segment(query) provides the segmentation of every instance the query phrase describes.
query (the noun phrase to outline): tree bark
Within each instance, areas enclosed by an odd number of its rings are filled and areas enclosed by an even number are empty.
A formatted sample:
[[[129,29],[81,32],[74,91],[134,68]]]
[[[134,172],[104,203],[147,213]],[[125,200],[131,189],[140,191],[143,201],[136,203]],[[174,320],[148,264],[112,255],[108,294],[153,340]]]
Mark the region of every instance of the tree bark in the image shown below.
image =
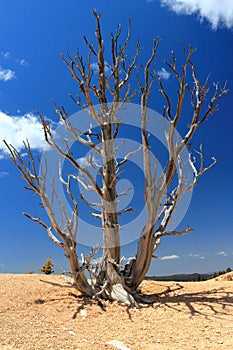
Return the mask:
[[[102,126],[102,156],[104,169],[103,170],[103,188],[102,203],[103,207],[102,216],[102,225],[104,242],[103,263],[107,279],[111,284],[120,283],[120,277],[118,273],[119,268],[118,267],[120,259],[120,236],[117,210],[116,191],[116,174],[115,159],[114,140],[112,136],[112,123],[109,123]]]
[[[66,252],[66,256],[68,260],[70,268],[70,272],[72,273],[72,277],[77,288],[83,295],[90,296],[90,297],[94,296],[95,292],[94,290],[88,282],[84,273],[85,272],[79,271],[80,267],[77,255],[76,250],[69,247],[65,247]]]
[[[89,50],[86,64],[78,51],[72,58],[68,53],[68,59],[62,58],[77,83],[81,95],[72,99],[82,110],[86,110],[100,129],[101,136],[92,133],[90,125],[90,132],[84,134],[73,126],[68,114],[62,105],[59,109],[54,102],[55,110],[61,122],[78,143],[101,155],[104,169],[99,170],[91,159],[87,161],[102,178],[101,186],[86,166],[82,166],[73,156],[65,138],[62,146],[55,136],[50,123],[41,115],[42,125],[46,142],[73,166],[72,167],[82,175],[76,177],[71,173],[64,179],[59,167],[59,175],[61,183],[65,188],[73,207],[72,215],[69,216],[52,183],[51,198],[47,196],[46,180],[47,174],[47,161],[44,167],[37,163],[37,158],[32,155],[29,142],[24,142],[28,158],[27,160],[11,145],[4,141],[11,155],[11,159],[20,172],[27,184],[27,188],[40,197],[48,216],[47,223],[28,214],[24,215],[44,228],[52,241],[66,251],[70,267],[68,274],[72,275],[75,284],[65,284],[71,287],[75,287],[86,296],[121,301],[128,305],[136,305],[142,298],[135,292],[149,269],[154,252],[163,236],[175,235],[180,236],[193,230],[189,227],[182,231],[166,231],[168,225],[182,195],[194,188],[200,177],[216,163],[215,158],[209,166],[204,167],[202,147],[198,153],[200,157],[200,168],[197,168],[196,158],[189,153],[189,162],[194,177],[192,183],[188,183],[184,175],[180,156],[185,147],[189,145],[196,131],[208,117],[218,110],[217,102],[228,92],[225,85],[222,90],[216,83],[214,93],[206,110],[202,111],[209,89],[207,79],[203,86],[196,75],[195,67],[191,60],[194,49],[190,46],[189,51],[184,50],[185,60],[181,73],[177,70],[176,57],[172,51],[172,63],[165,62],[179,85],[177,101],[175,109],[164,87],[162,79],[152,68],[160,38],[154,40],[151,54],[146,64],[139,66],[137,62],[140,51],[140,42],[137,43],[134,57],[128,62],[126,51],[130,37],[130,22],[127,37],[122,46],[119,45],[120,28],[118,25],[115,36],[111,34],[111,47],[112,65],[107,64],[100,23],[101,14],[93,10],[96,23],[97,50],[84,36],[85,42]],[[145,183],[144,188],[144,197],[147,213],[145,224],[139,239],[137,254],[125,267],[124,272],[120,271],[120,229],[117,216],[131,210],[131,207],[118,212],[118,199],[116,189],[119,167],[125,164],[130,156],[138,151],[131,152],[125,156],[123,161],[117,164],[114,144],[121,122],[117,117],[118,103],[122,107],[136,94],[141,95],[141,125]],[[84,263],[80,266],[76,250],[78,227],[78,202],[71,190],[71,183],[73,179],[80,182],[84,189],[95,191],[99,198],[98,203],[89,203],[82,194],[81,198],[88,204],[101,207],[101,213],[95,217],[101,217],[103,234],[103,252],[101,266],[91,261],[95,250],[83,259]],[[151,146],[147,129],[149,98],[155,78],[157,77],[161,93],[165,100],[164,117],[169,123],[169,128],[165,125],[164,129],[169,155],[166,166],[161,175],[157,177],[156,161],[152,170]],[[180,142],[175,136],[182,114],[182,109],[186,94],[190,94],[190,101],[193,111],[190,119],[185,116],[184,123],[189,122],[188,130]],[[131,90],[130,81],[135,70],[140,92]],[[94,73],[92,66],[93,56],[97,64],[98,83],[91,79]],[[96,281],[93,286],[89,284],[84,272],[86,268]],[[144,85],[141,81],[139,70],[144,66]],[[108,107],[108,96],[112,96],[114,106]],[[54,204],[58,206],[62,215],[56,216]],[[191,86],[188,82],[188,68],[192,76]],[[98,100],[102,114],[93,103]],[[176,170],[179,176],[176,182]],[[106,65],[109,69],[106,74]],[[128,193],[126,189],[122,194]]]
[[[126,278],[126,283],[131,289],[136,290],[137,288],[144,279],[148,270],[150,266],[154,250],[154,243],[153,245],[154,237],[154,227],[152,227],[148,230],[145,226],[141,235],[138,245],[138,249],[137,253],[136,258],[133,262],[129,272],[129,276],[130,277]]]

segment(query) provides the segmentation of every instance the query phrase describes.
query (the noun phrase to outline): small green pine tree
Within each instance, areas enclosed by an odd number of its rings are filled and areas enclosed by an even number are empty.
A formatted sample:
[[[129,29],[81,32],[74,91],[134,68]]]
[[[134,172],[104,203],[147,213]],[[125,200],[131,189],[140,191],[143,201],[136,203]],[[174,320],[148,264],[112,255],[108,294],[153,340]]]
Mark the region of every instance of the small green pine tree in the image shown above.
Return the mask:
[[[39,269],[39,270],[47,275],[52,274],[50,273],[54,273],[54,270],[52,268],[54,265],[52,261],[52,259],[48,258],[46,261],[46,262],[43,267]]]

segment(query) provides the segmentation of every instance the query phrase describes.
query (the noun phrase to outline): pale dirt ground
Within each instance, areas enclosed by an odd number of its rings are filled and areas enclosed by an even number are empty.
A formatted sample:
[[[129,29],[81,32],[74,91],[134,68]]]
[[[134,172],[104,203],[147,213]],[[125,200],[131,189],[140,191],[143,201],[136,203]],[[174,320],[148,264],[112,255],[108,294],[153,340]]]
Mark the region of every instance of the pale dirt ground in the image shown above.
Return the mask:
[[[61,350],[66,349],[79,350],[100,350],[105,349],[114,350],[114,346],[106,343],[112,340],[122,341],[130,350],[144,350],[161,349],[166,350],[189,349],[233,349],[233,281],[215,280],[205,282],[187,283],[143,281],[141,290],[156,302],[152,306],[139,309],[129,309],[117,303],[106,303],[106,311],[102,310],[95,302],[91,303],[81,297],[76,290],[56,287],[40,282],[40,278],[56,281],[61,279],[57,276],[0,274],[0,350],[28,350],[45,349]],[[233,280],[233,273],[229,274]]]

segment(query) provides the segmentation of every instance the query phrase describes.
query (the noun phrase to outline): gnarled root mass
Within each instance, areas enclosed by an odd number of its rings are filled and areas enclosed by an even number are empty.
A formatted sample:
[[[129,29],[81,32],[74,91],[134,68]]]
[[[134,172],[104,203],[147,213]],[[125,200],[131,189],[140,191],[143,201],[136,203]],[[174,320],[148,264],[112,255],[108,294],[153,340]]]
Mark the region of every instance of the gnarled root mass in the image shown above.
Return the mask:
[[[123,283],[119,283],[111,284],[109,282],[105,282],[105,283],[101,288],[99,285],[93,284],[91,285],[92,289],[92,295],[83,293],[82,294],[87,297],[97,300],[103,303],[104,300],[115,301],[122,303],[130,307],[140,307],[140,304],[150,304],[154,303],[150,300],[145,298],[137,291],[132,290]],[[40,279],[41,282],[50,284],[54,286],[69,288],[73,288],[78,289],[75,282],[66,281],[65,283],[61,283]]]

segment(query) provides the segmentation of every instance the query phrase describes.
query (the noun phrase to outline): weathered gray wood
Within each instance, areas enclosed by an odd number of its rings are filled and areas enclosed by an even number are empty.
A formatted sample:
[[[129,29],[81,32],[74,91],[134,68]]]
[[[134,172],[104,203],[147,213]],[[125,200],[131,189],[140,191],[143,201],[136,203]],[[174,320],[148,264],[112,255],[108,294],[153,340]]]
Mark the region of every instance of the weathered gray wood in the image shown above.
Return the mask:
[[[137,288],[145,277],[160,241],[163,237],[172,235],[181,236],[193,230],[190,226],[180,231],[169,231],[168,225],[182,196],[196,186],[200,177],[216,163],[215,159],[205,168],[202,145],[197,153],[201,165],[197,169],[196,160],[190,153],[188,160],[193,173],[193,182],[187,185],[183,172],[181,153],[190,142],[198,129],[218,108],[216,104],[227,92],[226,86],[221,89],[216,83],[213,95],[209,98],[208,79],[203,85],[198,78],[195,67],[191,59],[195,50],[190,46],[188,51],[184,50],[185,61],[180,74],[174,52],[172,52],[171,63],[164,61],[179,85],[176,104],[174,105],[153,65],[155,60],[160,38],[154,40],[151,53],[144,67],[144,78],[142,82],[138,71],[140,67],[137,62],[140,54],[140,42],[137,42],[134,56],[128,64],[126,51],[130,39],[131,25],[130,21],[124,45],[119,45],[120,29],[118,25],[115,35],[111,33],[111,63],[106,61],[100,20],[102,16],[93,10],[96,23],[96,40],[98,46],[94,47],[85,36],[84,41],[89,51],[86,62],[78,51],[73,57],[61,55],[63,60],[78,85],[80,96],[71,98],[78,107],[87,111],[99,128],[99,133],[92,134],[91,126],[84,137],[72,124],[64,107],[58,107],[54,101],[54,107],[60,121],[71,134],[75,141],[85,146],[102,158],[103,167],[99,169],[95,164],[92,154],[87,160],[92,169],[102,178],[100,185],[87,167],[81,166],[69,150],[65,140],[63,147],[57,141],[47,120],[41,115],[42,125],[46,142],[74,167],[80,175],[69,174],[65,180],[62,175],[61,169],[59,169],[59,179],[65,189],[73,206],[73,211],[70,217],[52,185],[52,198],[48,198],[46,191],[47,164],[40,168],[40,176],[36,164],[36,160],[27,141],[24,143],[28,161],[11,145],[4,141],[11,155],[11,159],[20,172],[27,184],[27,188],[39,196],[48,216],[47,222],[28,214],[24,215],[44,228],[52,241],[65,251],[68,260],[73,283],[60,284],[51,282],[56,285],[76,288],[85,295],[99,300],[101,298],[119,301],[129,306],[138,306],[138,303],[150,303],[150,301],[137,294]],[[124,268],[121,266],[120,231],[118,216],[128,211],[134,211],[131,207],[118,211],[118,202],[130,189],[126,189],[117,195],[116,188],[120,174],[119,169],[136,153],[142,149],[143,156],[143,167],[145,179],[144,194],[147,217],[142,232],[138,232],[139,242],[136,256],[127,263]],[[93,203],[87,200],[84,194],[79,195],[88,206],[99,207],[100,213],[91,212],[96,218],[101,220],[103,235],[103,254],[100,262],[95,262],[94,256],[98,249],[93,248],[90,253],[79,262],[76,248],[78,233],[78,201],[71,189],[71,180],[79,182],[85,190],[94,191],[98,196],[99,200]],[[157,163],[152,164],[150,145],[147,128],[149,97],[156,78],[165,101],[164,116],[168,123],[164,130],[168,151],[167,165],[161,175],[157,178]],[[125,154],[122,161],[117,162],[115,142],[122,122],[117,118],[117,111],[137,94],[141,99],[141,146],[136,150]],[[193,111],[187,132],[183,135],[181,140],[176,140],[176,128],[182,118],[182,107],[188,93]],[[93,73],[91,64],[93,56],[97,64],[97,86],[91,82]],[[133,76],[138,83],[139,91],[131,91],[130,80]],[[61,217],[57,217],[53,208],[54,200],[60,209]],[[93,277],[92,284],[87,280],[84,270],[88,270]],[[188,72],[191,72],[192,80],[190,84]],[[208,106],[204,103],[207,97],[210,101]],[[98,101],[100,108],[96,108],[94,101]],[[179,176],[177,182],[175,176],[176,172]],[[176,182],[172,190],[169,186]],[[108,66],[108,75],[105,73]]]

